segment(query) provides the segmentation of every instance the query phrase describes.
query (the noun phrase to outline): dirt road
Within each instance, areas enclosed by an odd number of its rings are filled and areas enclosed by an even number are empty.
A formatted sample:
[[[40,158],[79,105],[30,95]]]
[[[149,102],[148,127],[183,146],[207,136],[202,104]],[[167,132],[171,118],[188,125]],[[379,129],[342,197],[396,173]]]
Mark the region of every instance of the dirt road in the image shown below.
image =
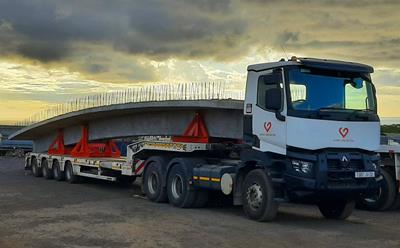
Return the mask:
[[[244,218],[241,208],[233,207],[212,207],[200,209],[178,209],[166,204],[156,204],[135,195],[140,194],[140,187],[136,185],[126,188],[113,183],[94,181],[71,185],[65,182],[35,178],[23,170],[23,160],[19,159],[0,157],[0,248],[29,247],[51,248],[64,247],[238,247],[308,247],[380,247],[400,247],[400,211],[380,213],[357,211],[346,221],[335,221],[322,218],[317,208],[312,206],[286,204],[281,206],[277,220],[271,223],[259,223]]]

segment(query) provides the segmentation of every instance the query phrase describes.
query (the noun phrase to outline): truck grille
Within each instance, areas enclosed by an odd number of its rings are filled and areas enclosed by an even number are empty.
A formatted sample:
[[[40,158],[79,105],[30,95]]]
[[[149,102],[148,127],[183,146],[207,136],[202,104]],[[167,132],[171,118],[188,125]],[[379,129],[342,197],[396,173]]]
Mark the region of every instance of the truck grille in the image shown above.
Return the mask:
[[[360,181],[355,179],[355,172],[358,171],[362,171],[364,167],[363,162],[362,160],[352,160],[347,163],[349,164],[343,165],[339,159],[329,159],[327,164],[328,166],[328,170],[327,174],[328,182],[335,182],[342,181],[342,182],[346,181],[356,183],[356,181]]]

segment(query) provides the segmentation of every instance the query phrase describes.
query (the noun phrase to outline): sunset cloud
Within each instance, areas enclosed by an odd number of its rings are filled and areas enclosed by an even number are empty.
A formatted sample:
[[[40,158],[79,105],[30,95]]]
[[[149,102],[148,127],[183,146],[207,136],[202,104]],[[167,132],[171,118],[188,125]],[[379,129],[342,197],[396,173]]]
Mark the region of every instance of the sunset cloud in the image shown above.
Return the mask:
[[[329,58],[362,62],[374,66],[377,72],[373,75],[378,91],[382,95],[380,111],[388,108],[388,87],[392,87],[392,92],[398,92],[400,80],[400,18],[400,2],[393,0],[363,0],[355,1],[333,0],[249,0],[245,1],[231,0],[167,0],[110,1],[104,0],[63,1],[59,0],[2,0],[0,5],[0,94],[2,98],[9,95],[46,102],[64,101],[77,95],[150,83],[171,82],[181,82],[228,81],[236,89],[244,87],[247,64],[271,61],[292,55]],[[400,110],[382,112],[400,116]],[[54,92],[49,100],[45,92]]]

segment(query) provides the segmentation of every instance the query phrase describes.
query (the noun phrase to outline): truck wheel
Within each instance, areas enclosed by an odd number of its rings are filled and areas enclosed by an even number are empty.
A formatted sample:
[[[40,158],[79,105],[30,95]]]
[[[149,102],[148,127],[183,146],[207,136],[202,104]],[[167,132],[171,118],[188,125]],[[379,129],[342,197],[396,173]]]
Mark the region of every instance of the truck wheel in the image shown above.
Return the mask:
[[[32,173],[35,177],[39,177],[43,174],[41,174],[42,172],[38,166],[37,161],[37,159],[35,158],[33,158],[31,164],[32,162]]]
[[[391,174],[384,169],[382,169],[381,174],[383,178],[378,189],[371,195],[366,196],[362,196],[357,203],[357,207],[367,210],[376,211],[384,211],[389,209],[393,204],[395,200],[396,196],[396,184]]]
[[[42,162],[42,174],[45,179],[52,179],[53,177],[53,171],[49,169],[48,164],[48,160],[46,159],[45,158]]]
[[[168,198],[170,203],[176,207],[185,208],[193,207],[196,200],[197,195],[197,191],[191,187],[189,183],[188,176],[185,169],[183,164],[182,163],[177,163],[173,166],[168,174],[167,187]]]
[[[160,157],[154,157],[149,159],[150,163],[146,166],[145,171],[143,177],[143,190],[148,199],[154,202],[158,202],[158,203],[167,201],[167,195],[165,187],[163,187],[162,182],[162,167],[164,160]]]
[[[65,171],[65,178],[67,182],[72,183],[70,184],[77,183],[79,180],[79,176],[78,176],[74,174],[72,165],[69,161],[67,162],[66,163],[65,168],[64,173]]]
[[[355,205],[355,201],[353,200],[340,200],[338,201],[325,201],[318,204],[318,207],[321,213],[325,218],[330,219],[334,219],[343,220],[349,217],[352,213],[354,209]]]
[[[54,179],[58,181],[62,181],[65,180],[65,174],[61,171],[60,166],[58,160],[54,160],[53,165],[53,175]]]
[[[276,217],[278,208],[278,203],[274,199],[274,192],[271,180],[264,170],[260,169],[256,169],[249,172],[246,176],[243,183],[242,192],[242,197],[243,209],[248,218],[259,221],[271,221]]]

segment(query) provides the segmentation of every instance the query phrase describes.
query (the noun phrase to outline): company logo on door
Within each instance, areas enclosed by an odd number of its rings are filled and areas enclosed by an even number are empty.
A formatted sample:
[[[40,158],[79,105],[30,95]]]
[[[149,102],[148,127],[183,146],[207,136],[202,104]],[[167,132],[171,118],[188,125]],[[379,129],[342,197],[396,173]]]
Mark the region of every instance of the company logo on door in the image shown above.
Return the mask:
[[[349,138],[346,137],[348,136],[350,131],[349,128],[345,127],[340,127],[338,130],[338,132],[341,137],[340,139],[336,139],[333,141],[340,142],[353,142],[355,141]]]
[[[269,122],[264,122],[264,127],[265,133],[264,133],[260,135],[267,136],[276,136],[274,135],[276,134],[272,133],[272,124],[269,120]]]
[[[349,130],[348,128],[339,128],[339,132],[342,137],[342,138],[346,138],[347,134],[348,136]]]

